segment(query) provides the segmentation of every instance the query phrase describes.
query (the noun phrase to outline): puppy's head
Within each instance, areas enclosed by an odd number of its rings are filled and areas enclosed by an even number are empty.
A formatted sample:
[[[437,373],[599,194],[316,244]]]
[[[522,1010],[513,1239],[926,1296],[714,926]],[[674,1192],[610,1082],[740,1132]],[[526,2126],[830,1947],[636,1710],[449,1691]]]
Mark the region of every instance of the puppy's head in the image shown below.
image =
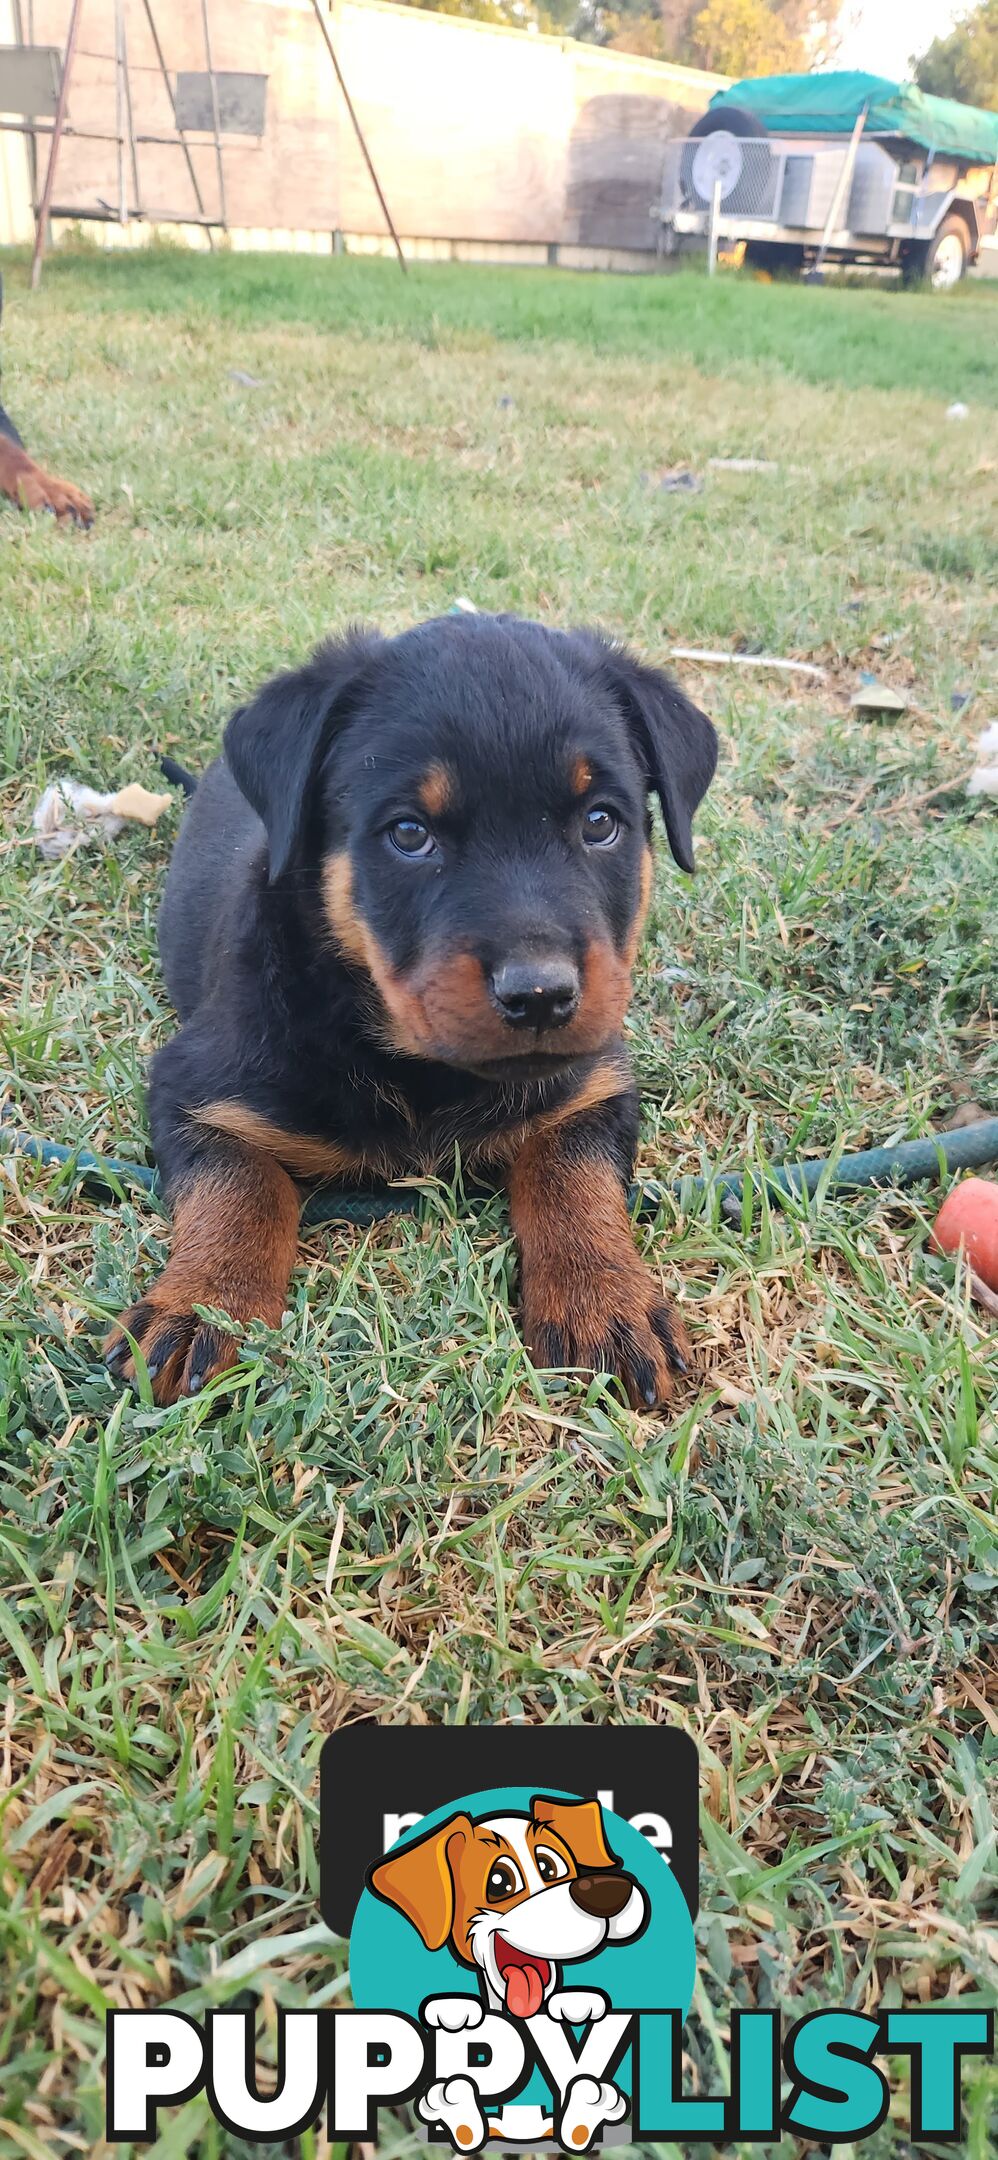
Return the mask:
[[[716,735],[710,722],[664,677],[589,632],[559,633],[515,618],[466,615],[429,621],[391,641],[363,634],[324,648],[298,673],[279,677],[229,723],[224,744],[233,776],[267,827],[270,882],[293,875],[318,876],[329,937],[376,994],[382,1036],[397,1052],[440,1061],[498,1080],[539,1076],[601,1052],[619,1033],[651,881],[649,791],[659,794],[673,856],[684,870],[693,870],[692,818],[716,767]]]
[[[647,1917],[646,1898],[635,1881],[623,1872],[607,1844],[599,1803],[535,1796],[529,1816],[499,1816],[476,1822],[462,1813],[377,1864],[369,1877],[373,1891],[402,1911],[431,1950],[449,1944],[457,1959],[483,1971],[495,1997],[515,2017],[533,2017],[555,1985],[560,1964],[589,1957],[607,1943],[631,1939],[641,1932]]]

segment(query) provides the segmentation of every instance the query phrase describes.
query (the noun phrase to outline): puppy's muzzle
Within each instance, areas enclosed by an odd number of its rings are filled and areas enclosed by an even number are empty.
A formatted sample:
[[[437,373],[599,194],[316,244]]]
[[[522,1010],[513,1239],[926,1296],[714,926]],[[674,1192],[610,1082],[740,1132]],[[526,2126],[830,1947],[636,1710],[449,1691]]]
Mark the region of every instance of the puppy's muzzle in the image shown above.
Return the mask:
[[[581,987],[578,971],[570,960],[559,958],[504,963],[490,977],[490,990],[494,1003],[507,1025],[518,1029],[547,1030],[568,1025],[578,1009]]]
[[[596,1874],[583,1874],[570,1883],[570,1898],[589,1917],[609,1920],[622,1912],[636,1886],[633,1878],[620,1870]]]

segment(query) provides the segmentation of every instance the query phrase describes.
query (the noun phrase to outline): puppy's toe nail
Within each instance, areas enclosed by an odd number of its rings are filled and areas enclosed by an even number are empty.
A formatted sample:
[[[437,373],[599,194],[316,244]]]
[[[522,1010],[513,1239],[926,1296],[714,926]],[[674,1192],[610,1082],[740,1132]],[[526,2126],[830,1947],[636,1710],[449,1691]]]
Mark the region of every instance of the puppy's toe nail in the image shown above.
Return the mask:
[[[183,1345],[187,1331],[183,1322],[165,1330],[158,1338],[146,1360],[147,1370],[150,1380],[154,1379],[161,1373],[168,1362]]]
[[[222,1340],[216,1330],[203,1329],[195,1339],[188,1366],[185,1393],[193,1395],[202,1390],[222,1355]]]
[[[652,1329],[665,1350],[670,1365],[681,1374],[687,1374],[690,1370],[690,1359],[681,1344],[686,1342],[686,1333],[682,1322],[675,1319],[667,1306],[659,1306],[650,1315]]]

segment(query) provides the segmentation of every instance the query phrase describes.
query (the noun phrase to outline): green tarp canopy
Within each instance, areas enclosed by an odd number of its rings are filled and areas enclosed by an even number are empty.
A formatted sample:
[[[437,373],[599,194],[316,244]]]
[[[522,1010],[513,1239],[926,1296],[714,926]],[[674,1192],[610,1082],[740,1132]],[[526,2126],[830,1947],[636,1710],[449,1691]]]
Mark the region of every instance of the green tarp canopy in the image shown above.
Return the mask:
[[[734,104],[752,113],[767,129],[784,134],[849,134],[865,104],[869,107],[865,126],[870,133],[896,135],[928,150],[951,153],[979,164],[998,161],[998,113],[923,93],[913,86],[855,70],[822,73],[777,75],[739,81],[711,99],[712,111]]]

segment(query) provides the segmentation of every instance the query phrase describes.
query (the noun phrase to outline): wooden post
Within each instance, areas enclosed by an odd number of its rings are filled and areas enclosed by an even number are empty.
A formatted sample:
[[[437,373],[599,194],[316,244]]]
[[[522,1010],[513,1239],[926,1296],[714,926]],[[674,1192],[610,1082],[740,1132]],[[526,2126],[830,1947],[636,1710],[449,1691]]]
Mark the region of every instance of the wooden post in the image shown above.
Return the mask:
[[[71,73],[83,0],[73,0],[63,61],[62,75],[53,126],[47,168],[41,196],[36,215],[36,230],[30,277],[30,289],[35,292],[39,284],[59,149],[65,123]]]
[[[329,30],[319,0],[313,0],[313,8],[324,40],[361,150],[384,217],[396,251],[401,271],[407,275],[407,267],[399,238],[377,175],[368,147],[344,79]]]
[[[123,7],[121,30],[121,52],[124,98],[129,142],[134,214],[141,219],[143,215],[140,188],[137,151],[137,141],[135,132],[129,69],[125,12]]]
[[[117,148],[118,223],[123,226],[128,223],[128,208],[125,172],[125,89],[123,43],[123,0],[115,0],[114,17],[115,47],[115,117]]]
[[[153,14],[151,0],[142,0],[160,71],[169,101],[174,122],[183,151],[200,218],[205,224],[210,249],[214,251],[214,240],[211,226],[206,217],[205,206],[186,133],[179,123],[174,95]]]
[[[218,97],[210,41],[207,0],[201,0],[201,8],[204,43],[208,67],[216,158],[219,200],[220,220],[223,228],[227,230],[227,219]]]

